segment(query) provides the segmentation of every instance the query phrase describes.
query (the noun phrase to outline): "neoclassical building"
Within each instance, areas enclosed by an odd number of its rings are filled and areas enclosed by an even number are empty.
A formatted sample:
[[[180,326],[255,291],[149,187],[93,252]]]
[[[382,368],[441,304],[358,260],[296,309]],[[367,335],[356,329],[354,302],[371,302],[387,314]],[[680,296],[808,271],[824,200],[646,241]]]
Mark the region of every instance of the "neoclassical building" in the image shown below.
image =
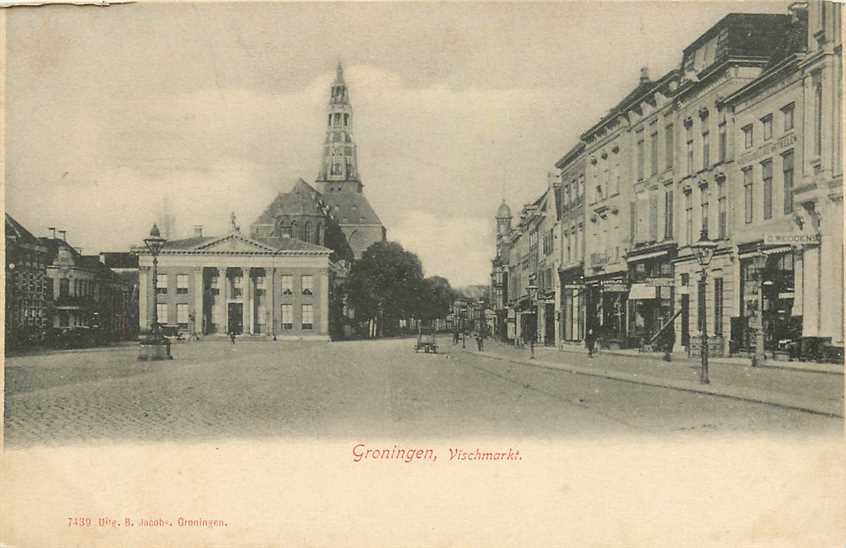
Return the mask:
[[[233,221],[233,230],[227,235],[214,237],[204,236],[199,228],[192,238],[167,241],[159,255],[155,293],[152,275],[153,256],[146,249],[136,248],[139,258],[139,280],[140,324],[143,332],[152,327],[153,304],[157,307],[158,321],[163,326],[198,335],[235,333],[286,339],[291,338],[329,340],[329,249],[288,235],[249,237],[243,236]]]

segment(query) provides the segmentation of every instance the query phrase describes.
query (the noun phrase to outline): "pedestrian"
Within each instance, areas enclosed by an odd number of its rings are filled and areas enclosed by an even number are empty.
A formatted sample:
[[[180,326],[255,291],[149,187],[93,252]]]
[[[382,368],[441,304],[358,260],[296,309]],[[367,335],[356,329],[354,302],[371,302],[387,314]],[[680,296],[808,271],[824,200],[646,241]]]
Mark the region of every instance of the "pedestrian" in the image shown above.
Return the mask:
[[[236,334],[234,329],[231,329],[230,332],[230,336],[231,342],[234,346],[236,338]]]
[[[593,328],[588,328],[587,332],[585,336],[585,342],[589,352],[589,357],[592,358],[594,353],[596,339],[594,333]]]

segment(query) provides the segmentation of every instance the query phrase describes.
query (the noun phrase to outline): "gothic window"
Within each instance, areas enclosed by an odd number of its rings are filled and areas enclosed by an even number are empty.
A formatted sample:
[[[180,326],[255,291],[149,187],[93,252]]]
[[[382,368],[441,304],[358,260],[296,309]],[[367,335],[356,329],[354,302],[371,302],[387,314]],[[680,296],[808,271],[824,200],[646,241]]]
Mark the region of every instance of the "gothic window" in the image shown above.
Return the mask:
[[[321,223],[318,223],[316,229],[316,243],[322,246],[323,242],[323,238],[324,236],[323,231],[323,227]]]
[[[311,226],[310,222],[306,221],[303,227],[302,239],[306,242],[310,242],[311,238]]]
[[[349,127],[349,114],[345,113],[344,116],[344,127]]]

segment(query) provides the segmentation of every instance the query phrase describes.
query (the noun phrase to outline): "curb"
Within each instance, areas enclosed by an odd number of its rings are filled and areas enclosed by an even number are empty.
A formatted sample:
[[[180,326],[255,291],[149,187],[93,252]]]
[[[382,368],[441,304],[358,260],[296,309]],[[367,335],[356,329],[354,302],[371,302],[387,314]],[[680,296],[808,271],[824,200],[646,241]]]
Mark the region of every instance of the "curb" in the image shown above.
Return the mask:
[[[552,369],[587,376],[597,377],[631,383],[715,396],[767,405],[819,415],[837,418],[844,418],[843,413],[834,411],[789,398],[771,398],[765,399],[755,395],[746,393],[741,389],[717,389],[709,385],[702,385],[686,381],[675,381],[649,376],[607,371],[597,371],[577,366],[556,363],[540,360],[531,361],[523,359],[511,358],[488,352],[469,352],[463,349],[464,353],[479,355],[494,359],[530,366]]]
[[[838,370],[833,369],[841,366],[831,363],[832,369],[815,368],[821,365],[816,363],[810,364],[813,368],[803,367],[792,365],[772,365],[772,362],[765,362],[756,366],[761,369],[786,370],[807,373],[845,376],[842,367]],[[648,354],[619,352],[614,350],[601,350],[598,354],[603,354],[640,359],[661,359]],[[742,367],[750,367],[749,363],[740,363],[726,359],[709,357],[710,363],[714,363]],[[673,361],[680,360],[694,362],[699,361],[695,358],[691,358],[674,354]],[[563,353],[582,354],[588,353],[580,350],[563,349],[559,351]],[[782,362],[789,364],[792,362]]]

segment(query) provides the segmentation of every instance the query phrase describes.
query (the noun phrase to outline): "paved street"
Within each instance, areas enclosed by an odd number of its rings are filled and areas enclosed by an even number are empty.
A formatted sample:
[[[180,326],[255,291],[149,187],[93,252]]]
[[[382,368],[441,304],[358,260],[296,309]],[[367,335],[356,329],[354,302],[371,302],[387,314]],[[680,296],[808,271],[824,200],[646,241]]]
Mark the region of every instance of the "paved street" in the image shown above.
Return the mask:
[[[843,434],[843,420],[761,404],[587,376],[481,356],[460,349],[443,336],[441,354],[414,354],[412,339],[326,343],[206,342],[174,345],[175,360],[168,362],[138,362],[135,347],[15,357],[6,360],[5,436],[9,446],[81,442],[193,440],[238,437],[445,437],[499,435],[518,437],[556,437],[576,435],[706,433],[776,433],[786,435]],[[776,372],[783,383],[831,385],[822,397],[842,397],[842,377],[798,372]],[[585,362],[586,357],[574,354],[568,360]],[[617,357],[601,357],[597,360],[621,360]]]

